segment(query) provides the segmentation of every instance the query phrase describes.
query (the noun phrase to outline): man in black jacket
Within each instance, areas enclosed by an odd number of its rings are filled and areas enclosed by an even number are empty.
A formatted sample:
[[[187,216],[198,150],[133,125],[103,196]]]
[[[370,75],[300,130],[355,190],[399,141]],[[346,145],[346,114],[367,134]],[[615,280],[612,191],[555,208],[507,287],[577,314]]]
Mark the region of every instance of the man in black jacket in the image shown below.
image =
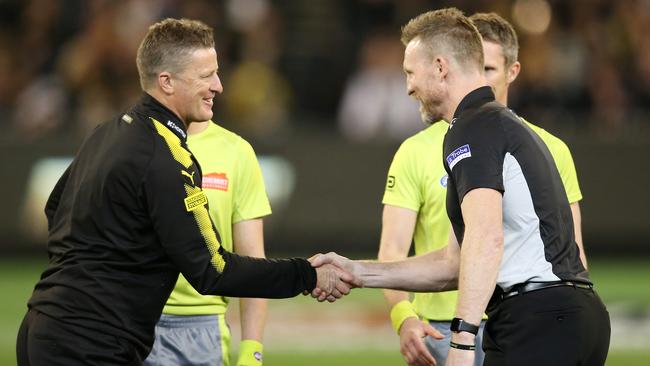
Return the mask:
[[[200,293],[240,297],[287,298],[322,286],[328,290],[319,299],[332,301],[348,292],[354,278],[333,266],[314,270],[306,259],[271,260],[239,256],[225,251],[208,213],[207,200],[202,190],[200,167],[186,145],[187,124],[191,121],[205,121],[212,117],[213,98],[222,91],[212,29],[199,21],[167,19],[151,26],[138,51],[137,62],[143,96],[134,107],[100,126],[87,138],[73,162],[56,185],[46,205],[49,229],[48,250],[50,264],[41,277],[28,304],[29,310],[18,333],[17,356],[19,365],[140,365],[148,353],[153,342],[154,327],[180,271]]]

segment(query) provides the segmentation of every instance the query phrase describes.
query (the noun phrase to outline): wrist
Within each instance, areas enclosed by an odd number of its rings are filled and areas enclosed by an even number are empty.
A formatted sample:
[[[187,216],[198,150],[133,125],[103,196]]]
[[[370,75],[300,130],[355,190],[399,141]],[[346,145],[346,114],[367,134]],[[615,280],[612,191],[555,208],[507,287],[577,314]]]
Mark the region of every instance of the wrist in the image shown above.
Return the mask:
[[[466,332],[475,335],[478,333],[480,326],[480,320],[478,324],[471,323],[463,319],[458,317],[454,317],[451,322],[450,329],[452,333],[461,333]]]
[[[394,329],[399,336],[400,330],[405,320],[412,317],[419,319],[418,315],[415,311],[411,302],[407,300],[404,300],[399,302],[393,306],[390,313],[391,323]]]
[[[258,341],[251,339],[245,339],[240,342],[239,355],[237,363],[237,366],[262,365],[262,359],[263,345]]]
[[[475,335],[471,333],[465,332],[453,333],[452,331],[451,337],[451,341],[459,344],[474,345],[475,345],[476,341],[476,337]]]
[[[457,349],[465,351],[469,351],[474,352],[476,349],[476,344],[463,344],[455,342],[453,341],[454,340],[450,341],[450,348],[453,349]]]

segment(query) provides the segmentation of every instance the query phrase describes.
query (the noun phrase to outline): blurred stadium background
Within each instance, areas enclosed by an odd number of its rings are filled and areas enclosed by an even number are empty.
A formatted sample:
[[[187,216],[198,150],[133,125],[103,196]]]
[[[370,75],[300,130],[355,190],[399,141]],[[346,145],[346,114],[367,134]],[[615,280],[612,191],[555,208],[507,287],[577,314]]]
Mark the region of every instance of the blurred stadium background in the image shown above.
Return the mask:
[[[650,365],[650,193],[650,169],[650,0],[458,0],[454,1],[394,0],[183,0],[0,0],[0,180],[5,202],[0,208],[0,291],[5,294],[0,304],[0,365],[14,365],[15,334],[33,286],[46,262],[44,203],[50,190],[90,129],[137,100],[139,93],[134,53],[149,24],[165,16],[201,19],[215,28],[224,93],[215,102],[215,120],[251,141],[259,154],[274,212],[265,224],[267,251],[270,256],[310,255],[318,251],[336,250],[356,258],[375,257],[380,233],[381,199],[388,165],[400,142],[421,128],[416,103],[407,99],[401,65],[400,27],[413,16],[430,9],[454,5],[467,13],[494,10],[513,23],[520,36],[522,72],[510,91],[512,109],[563,139],[572,148],[583,193],[583,230],[592,273],[614,320],[610,365]],[[364,290],[337,304],[315,304],[307,298],[272,302],[266,334],[266,365],[400,365],[397,339],[388,326],[387,310],[378,291]]]

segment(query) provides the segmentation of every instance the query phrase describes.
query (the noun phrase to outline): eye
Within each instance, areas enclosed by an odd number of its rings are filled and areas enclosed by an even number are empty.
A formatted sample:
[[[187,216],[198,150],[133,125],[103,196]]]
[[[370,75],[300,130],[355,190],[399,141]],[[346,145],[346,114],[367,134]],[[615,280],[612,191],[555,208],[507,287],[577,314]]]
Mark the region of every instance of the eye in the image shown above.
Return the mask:
[[[216,71],[213,71],[203,75],[201,75],[201,78],[206,79],[210,78],[216,75],[218,75],[218,71],[214,70]]]

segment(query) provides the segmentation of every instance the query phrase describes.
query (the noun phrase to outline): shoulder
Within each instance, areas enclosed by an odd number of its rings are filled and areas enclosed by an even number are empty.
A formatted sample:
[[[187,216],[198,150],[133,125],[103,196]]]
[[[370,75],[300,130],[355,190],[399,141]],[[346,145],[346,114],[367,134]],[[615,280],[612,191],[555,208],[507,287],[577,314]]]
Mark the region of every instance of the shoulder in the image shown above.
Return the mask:
[[[156,140],[157,133],[153,121],[148,117],[134,110],[130,110],[117,115],[110,120],[97,127],[96,132],[101,133],[106,140],[102,142],[111,141],[124,146],[124,150],[119,149],[121,153],[125,150],[143,152],[143,150],[152,150]],[[115,153],[120,153],[116,150]]]
[[[461,142],[467,139],[474,141],[490,141],[507,130],[515,119],[514,114],[499,104],[495,103],[488,103],[483,106],[458,117],[454,122],[453,120],[447,136],[447,142]]]
[[[252,150],[252,145],[245,139],[236,133],[229,130],[221,126],[216,123],[212,122],[209,127],[209,131],[215,138],[219,139],[228,146],[239,151],[245,151]]]
[[[449,124],[444,121],[439,121],[410,137],[405,140],[401,145],[399,151],[403,151],[411,153],[415,153],[426,152],[437,145],[441,146],[445,135],[449,128]]]
[[[562,154],[570,154],[570,151],[567,145],[564,141],[542,128],[522,118],[522,119],[542,140],[552,152],[556,152]]]

